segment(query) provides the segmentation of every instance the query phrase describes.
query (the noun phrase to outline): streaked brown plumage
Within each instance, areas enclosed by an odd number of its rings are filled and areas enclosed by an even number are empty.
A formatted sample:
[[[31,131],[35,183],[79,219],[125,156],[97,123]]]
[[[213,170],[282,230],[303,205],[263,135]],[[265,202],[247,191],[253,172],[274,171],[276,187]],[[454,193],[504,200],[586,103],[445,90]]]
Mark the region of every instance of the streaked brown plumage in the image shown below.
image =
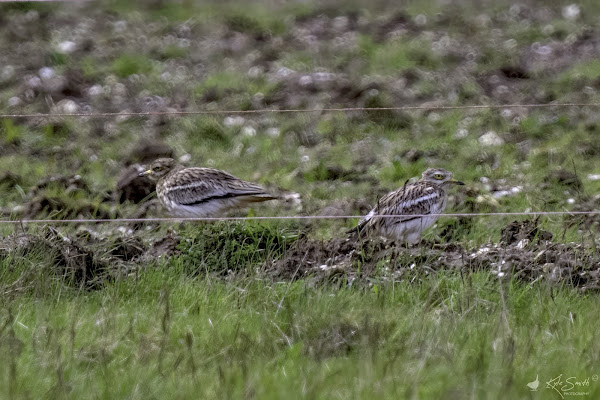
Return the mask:
[[[161,158],[154,161],[149,169],[139,175],[147,175],[157,181],[157,196],[161,202],[167,209],[171,215],[178,217],[217,217],[232,209],[241,208],[251,203],[276,199],[277,197],[268,193],[259,185],[241,180],[223,171],[215,169],[194,167],[188,168],[184,167],[171,158]]]
[[[402,187],[388,194],[379,200],[377,205],[363,218],[355,228],[351,229],[348,233],[356,232],[369,234],[375,233],[391,239],[409,243],[415,243],[419,241],[423,231],[433,224],[445,209],[447,201],[446,189],[453,184],[463,185],[465,184],[454,179],[451,172],[438,168],[430,168],[423,172],[421,179],[413,183],[407,183]],[[375,217],[375,215],[399,215],[399,218],[381,217]],[[426,215],[432,215],[424,217],[414,217],[410,215]]]

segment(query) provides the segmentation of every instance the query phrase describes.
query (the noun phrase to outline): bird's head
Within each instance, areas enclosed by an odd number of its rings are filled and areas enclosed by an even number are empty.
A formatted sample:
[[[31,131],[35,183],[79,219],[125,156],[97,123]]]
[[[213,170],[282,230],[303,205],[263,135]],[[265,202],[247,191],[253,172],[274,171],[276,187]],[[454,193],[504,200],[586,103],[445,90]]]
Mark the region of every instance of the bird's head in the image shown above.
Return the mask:
[[[145,171],[140,173],[139,176],[147,176],[154,180],[157,180],[165,176],[179,165],[174,159],[170,158],[159,158],[154,161],[151,165],[149,169]]]
[[[441,186],[458,185],[464,185],[464,183],[453,178],[453,174],[445,169],[439,168],[429,168],[423,172],[422,176],[422,180],[426,181],[426,182]]]

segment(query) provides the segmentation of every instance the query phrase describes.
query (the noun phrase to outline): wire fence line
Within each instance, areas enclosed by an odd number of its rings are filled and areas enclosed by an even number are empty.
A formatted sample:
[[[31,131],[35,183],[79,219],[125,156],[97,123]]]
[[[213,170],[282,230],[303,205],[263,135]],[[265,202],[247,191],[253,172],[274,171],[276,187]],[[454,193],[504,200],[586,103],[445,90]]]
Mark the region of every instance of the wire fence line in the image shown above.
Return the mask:
[[[444,110],[477,109],[520,108],[555,108],[578,107],[600,107],[600,103],[542,103],[538,104],[498,104],[445,106],[441,105],[425,105],[369,108],[365,107],[321,108],[303,109],[267,109],[245,110],[214,110],[168,111],[133,112],[134,111],[106,112],[48,113],[25,113],[21,114],[9,113],[0,113],[0,118],[42,118],[65,117],[78,117],[101,118],[132,116],[156,116],[169,115],[178,116],[201,115],[248,114],[285,113],[341,112],[364,111],[376,112],[379,111],[404,111],[427,110]]]
[[[204,221],[208,222],[213,221],[250,221],[273,220],[315,220],[338,219],[352,219],[361,218],[361,215],[304,215],[292,216],[289,215],[285,216],[265,216],[243,217],[179,217],[157,218],[141,218],[89,219],[85,218],[65,219],[24,219],[0,220],[0,224],[52,224],[89,223],[138,223],[151,222],[162,223],[169,222]],[[486,217],[531,216],[535,217],[539,216],[584,215],[600,215],[600,210],[594,210],[592,211],[546,211],[512,212],[476,213],[461,213],[431,214],[373,215],[372,218],[403,218],[408,217],[412,218],[431,217],[450,217],[457,218],[462,217],[469,218]]]
[[[117,112],[85,113],[38,113],[20,114],[0,113],[0,118],[33,118],[78,117],[103,118],[109,117],[171,115],[178,116],[201,115],[248,114],[275,113],[310,113],[314,112],[391,111],[434,110],[485,109],[512,108],[554,108],[577,107],[600,107],[600,103],[541,103],[539,104],[498,104],[446,106],[440,105],[424,105],[374,108],[360,107],[328,108],[298,109],[268,109],[246,110],[211,110],[132,112],[128,111]],[[235,221],[266,220],[354,219],[362,217],[357,215],[323,215],[291,216],[226,217],[205,217],[201,218],[181,217],[159,218],[126,218],[104,219],[85,218],[65,219],[0,219],[0,224],[37,224],[100,223],[134,223],[155,222],[159,223],[170,222],[199,221]],[[415,214],[407,215],[375,215],[372,217],[383,218],[398,218],[409,217],[414,218],[435,216],[472,218],[476,217],[505,216],[540,216],[573,215],[600,215],[600,211],[557,211],[553,212],[543,211],[518,212],[482,213]]]

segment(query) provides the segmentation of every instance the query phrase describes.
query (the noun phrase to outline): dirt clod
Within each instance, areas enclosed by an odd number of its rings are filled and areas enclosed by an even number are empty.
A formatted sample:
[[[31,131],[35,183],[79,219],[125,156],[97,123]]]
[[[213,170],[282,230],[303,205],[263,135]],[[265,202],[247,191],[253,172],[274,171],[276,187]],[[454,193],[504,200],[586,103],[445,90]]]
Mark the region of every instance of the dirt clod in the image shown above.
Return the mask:
[[[139,173],[144,169],[138,164],[133,164],[123,170],[118,180],[116,187],[116,195],[117,193],[119,204],[128,201],[138,203],[150,195],[155,189],[155,183],[149,178],[145,176],[139,176]]]
[[[145,246],[141,239],[137,237],[133,237],[129,238],[119,237],[114,241],[113,246],[110,252],[111,255],[124,261],[131,261],[142,255],[146,250]]]
[[[177,247],[180,241],[180,237],[173,233],[169,233],[169,234],[155,241],[147,252],[146,257],[155,259],[161,257],[170,257],[174,255],[178,254]]]
[[[127,164],[139,163],[144,164],[150,163],[158,158],[165,157],[171,158],[174,156],[174,152],[172,148],[162,142],[143,140],[136,145],[134,150],[131,153],[128,159]]]
[[[550,232],[539,229],[537,222],[537,220],[526,220],[522,221],[514,221],[501,230],[501,238],[503,242],[509,245],[516,243],[524,239],[531,241],[537,239],[538,241],[545,240],[551,240],[553,236]]]
[[[548,176],[548,180],[552,181],[573,189],[578,190],[582,189],[582,183],[580,179],[576,174],[566,170],[562,169],[558,169],[550,172]]]

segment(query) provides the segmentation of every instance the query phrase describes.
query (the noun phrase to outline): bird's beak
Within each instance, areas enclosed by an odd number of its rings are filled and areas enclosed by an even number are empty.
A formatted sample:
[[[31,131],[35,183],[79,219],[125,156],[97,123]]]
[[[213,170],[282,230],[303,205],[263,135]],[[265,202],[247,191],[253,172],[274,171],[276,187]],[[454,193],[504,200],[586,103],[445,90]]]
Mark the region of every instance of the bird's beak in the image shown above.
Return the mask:
[[[144,171],[139,173],[138,176],[142,177],[143,176],[151,175],[152,174],[152,170],[149,169],[149,170]]]
[[[461,181],[455,180],[457,179],[452,178],[452,179],[448,181],[458,185],[465,185],[465,183]]]

